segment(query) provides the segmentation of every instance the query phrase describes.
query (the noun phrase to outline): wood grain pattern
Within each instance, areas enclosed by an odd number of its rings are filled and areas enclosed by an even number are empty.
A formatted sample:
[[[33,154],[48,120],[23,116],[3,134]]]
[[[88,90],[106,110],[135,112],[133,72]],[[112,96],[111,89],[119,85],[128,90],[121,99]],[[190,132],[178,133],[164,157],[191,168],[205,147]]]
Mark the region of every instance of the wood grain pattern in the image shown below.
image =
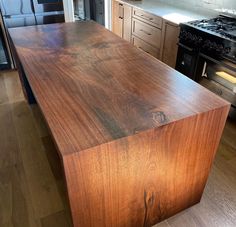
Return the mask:
[[[229,104],[224,101],[202,87],[143,52],[138,50],[102,27],[92,22],[83,22],[79,23],[58,24],[25,28],[10,29],[10,34],[23,68],[40,107],[49,127],[63,162],[73,219],[74,226],[150,226],[200,201],[201,197],[228,112]]]
[[[153,128],[203,112],[229,105],[224,101],[194,82],[137,49],[127,42],[119,38],[94,22],[82,22],[80,23],[71,23],[50,25],[25,28],[15,28],[9,30],[28,79],[42,111],[55,139],[60,147],[60,153],[65,154],[76,152],[123,137],[130,136],[142,131]]]
[[[34,113],[26,119],[35,123],[35,127],[41,126],[43,130],[39,130],[38,139],[42,141],[43,150],[42,151],[48,158],[50,164],[51,170],[47,168],[47,171],[52,171],[62,201],[65,207],[63,211],[57,212],[51,209],[51,214],[41,219],[36,218],[38,215],[34,212],[36,204],[31,202],[32,198],[28,188],[32,182],[27,181],[21,158],[21,154],[22,150],[18,150],[18,163],[12,162],[14,165],[6,167],[0,165],[0,226],[50,227],[56,227],[61,226],[70,227],[70,217],[67,202],[65,199],[66,195],[64,182],[60,176],[61,170],[59,170],[60,162],[55,156],[57,152],[51,137],[47,135],[44,131],[46,127],[43,117],[39,110],[37,105],[32,105],[27,111]],[[235,199],[236,191],[236,182],[235,178],[236,166],[236,122],[233,122],[228,119],[210,176],[200,203],[154,226],[157,227],[181,227],[185,226],[204,227],[236,226],[236,221],[235,217],[236,205]],[[1,106],[10,106],[8,114],[2,114],[0,118],[0,125],[12,114],[15,106],[11,103],[24,102],[21,92],[16,94],[15,91],[20,91],[21,88],[17,72],[4,72],[0,74],[0,86],[7,88],[2,91],[1,95],[9,100]],[[8,127],[8,134],[13,133],[18,147],[18,140],[13,120],[10,125],[1,128],[2,136]],[[36,157],[32,156],[33,160],[33,165],[37,165],[38,161]],[[49,202],[53,199],[49,192],[47,196]],[[8,156],[6,163],[11,163],[11,156]],[[0,142],[0,150],[2,151],[4,144]],[[41,203],[42,209],[46,204]],[[2,160],[4,153],[0,153]],[[13,143],[8,141],[9,146]],[[21,134],[21,129],[17,131]],[[42,185],[46,186],[44,181]],[[34,141],[29,142],[34,144]],[[36,171],[35,175],[38,176]]]
[[[141,133],[132,137],[125,138],[84,151],[64,157],[64,165],[70,198],[73,218],[74,217],[74,226],[151,226],[200,201],[209,172],[216,148],[223,128],[224,122],[227,112],[227,107],[223,112],[220,110],[216,110],[166,125],[157,129]],[[219,120],[221,124],[215,124]],[[79,201],[79,203],[72,202]]]

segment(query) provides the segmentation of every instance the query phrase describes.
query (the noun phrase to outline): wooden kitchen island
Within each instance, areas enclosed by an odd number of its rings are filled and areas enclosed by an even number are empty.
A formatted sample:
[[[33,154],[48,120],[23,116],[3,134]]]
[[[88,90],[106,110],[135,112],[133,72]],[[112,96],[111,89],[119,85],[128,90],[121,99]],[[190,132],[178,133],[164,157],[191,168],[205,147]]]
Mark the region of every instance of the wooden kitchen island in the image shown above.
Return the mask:
[[[199,202],[201,198],[229,110],[229,104],[199,85],[159,61],[153,57],[137,49],[130,44],[94,22],[80,22],[15,28],[9,30],[22,83],[31,88],[35,98],[45,118],[62,161],[64,170],[74,227],[105,227],[151,226]]]

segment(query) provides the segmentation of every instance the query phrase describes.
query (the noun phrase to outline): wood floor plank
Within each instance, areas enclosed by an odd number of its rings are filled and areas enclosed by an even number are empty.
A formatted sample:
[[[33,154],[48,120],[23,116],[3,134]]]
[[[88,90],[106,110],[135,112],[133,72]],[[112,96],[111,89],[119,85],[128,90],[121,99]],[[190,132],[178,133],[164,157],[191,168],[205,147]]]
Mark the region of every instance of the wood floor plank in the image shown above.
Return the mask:
[[[223,135],[221,141],[225,144],[226,144],[235,150],[236,150],[236,122],[229,119],[228,120],[228,121],[225,127]],[[226,149],[227,151],[227,148]]]
[[[8,98],[8,101],[9,103],[23,101],[24,99],[24,97],[22,89],[21,84],[18,78],[18,74],[14,71],[10,71],[12,72],[3,73],[4,81]]]
[[[170,225],[166,222],[168,221],[164,221],[160,223],[153,226],[154,227],[170,227]]]
[[[0,186],[0,226],[2,226],[8,224],[10,221],[11,223],[12,207],[12,186],[10,182],[8,183],[4,183],[6,184],[1,183]]]
[[[35,212],[38,218],[45,217],[53,213],[63,210],[63,206],[62,201],[60,197],[56,183],[52,173],[46,156],[44,152],[44,149],[39,136],[36,129],[31,111],[26,102],[18,102],[11,105],[12,106],[13,117],[17,133],[17,136],[21,154],[26,176],[30,189],[30,193],[32,200]]]
[[[53,174],[55,179],[58,180],[63,180],[63,171],[61,161],[51,137],[49,136],[44,136],[46,137],[42,137],[41,140],[44,147],[46,156],[51,168]]]
[[[67,220],[66,214],[65,211],[61,211],[61,212],[56,213],[49,216],[41,219],[42,227],[69,227],[70,225],[68,221]]]
[[[0,105],[3,104],[5,104],[9,102],[8,100],[7,91],[6,93],[6,88],[4,80],[5,80],[4,74],[0,72]]]
[[[1,215],[0,222],[0,226],[6,226],[11,225],[15,227],[29,226],[30,227],[41,227],[39,220],[35,219],[34,213],[33,212],[33,208],[32,204],[30,200],[28,187],[26,183],[24,170],[22,164],[19,163],[14,166],[3,169],[0,169],[0,217]]]
[[[46,155],[47,155],[48,161],[51,167],[51,169],[56,180],[57,187],[64,205],[65,213],[67,219],[68,227],[72,226],[71,215],[70,211],[69,202],[66,189],[66,185],[65,181],[62,167],[60,158],[59,157],[55,146],[50,136],[46,136],[41,138],[43,143]]]
[[[18,156],[18,146],[15,128],[11,112],[11,108],[10,104],[3,104],[5,105],[0,105],[0,148],[1,155],[0,162],[0,168],[4,168],[15,165],[18,161],[19,157]]]
[[[50,136],[50,134],[48,128],[46,124],[43,116],[37,104],[34,104],[30,106],[31,109],[33,114],[37,130],[38,130],[40,137],[45,137]]]

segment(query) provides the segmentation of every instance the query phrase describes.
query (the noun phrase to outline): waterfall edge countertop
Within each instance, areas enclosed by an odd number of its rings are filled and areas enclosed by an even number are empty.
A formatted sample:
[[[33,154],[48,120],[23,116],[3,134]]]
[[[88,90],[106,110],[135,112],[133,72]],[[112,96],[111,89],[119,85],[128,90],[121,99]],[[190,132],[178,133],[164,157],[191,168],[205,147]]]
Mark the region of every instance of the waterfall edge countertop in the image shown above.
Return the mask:
[[[73,220],[75,226],[148,226],[164,219],[200,201],[200,200],[229,109],[229,104],[217,96],[158,60],[134,47],[130,44],[94,22],[77,22],[26,27],[9,29],[11,40],[11,46],[14,51],[22,81],[27,80],[48,125],[63,163]]]
[[[175,24],[178,24],[191,21],[204,19],[214,17],[219,14],[219,12],[209,11],[205,11],[205,13],[202,9],[201,12],[197,12],[186,8],[183,8],[169,4],[166,4],[161,2],[150,0],[135,1],[125,0],[119,0],[119,1],[129,5],[143,10],[157,16],[162,17],[162,18]]]

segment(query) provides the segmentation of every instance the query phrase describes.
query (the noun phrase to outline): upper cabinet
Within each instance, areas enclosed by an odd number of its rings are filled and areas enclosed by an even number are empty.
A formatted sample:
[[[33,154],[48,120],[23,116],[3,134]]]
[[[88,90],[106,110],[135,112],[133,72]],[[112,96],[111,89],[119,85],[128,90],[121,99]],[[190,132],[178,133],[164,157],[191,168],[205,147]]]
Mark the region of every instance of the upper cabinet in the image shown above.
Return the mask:
[[[180,30],[178,25],[169,22],[165,20],[158,16],[149,13],[143,10],[133,7],[118,0],[113,0],[112,31],[116,34],[128,41],[140,49],[157,58],[161,60],[168,65],[174,68],[175,66],[176,58],[178,49],[178,45],[177,47],[179,32]]]

